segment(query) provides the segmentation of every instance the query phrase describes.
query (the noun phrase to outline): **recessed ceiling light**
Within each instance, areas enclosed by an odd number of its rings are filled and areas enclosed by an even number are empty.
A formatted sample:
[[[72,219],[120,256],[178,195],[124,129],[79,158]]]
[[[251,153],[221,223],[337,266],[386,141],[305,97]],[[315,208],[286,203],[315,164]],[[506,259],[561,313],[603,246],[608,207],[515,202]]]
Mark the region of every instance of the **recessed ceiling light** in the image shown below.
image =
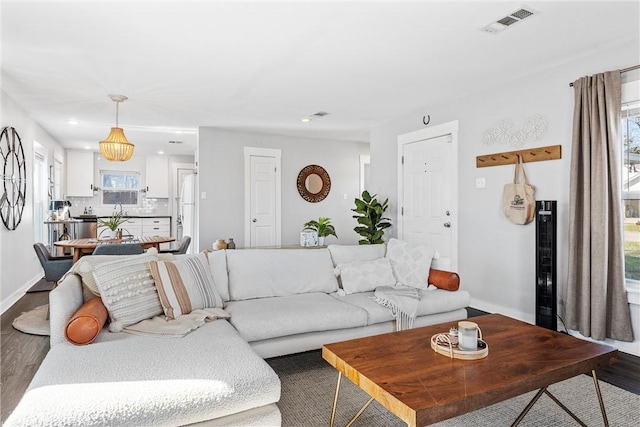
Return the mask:
[[[159,151],[156,153],[160,154],[164,154],[164,151]]]
[[[92,148],[89,146],[84,146],[84,149],[88,150]]]
[[[71,119],[66,122],[70,125],[77,125],[80,123],[76,120]]]
[[[307,123],[312,121],[313,120],[309,117],[303,117],[301,120],[302,122]]]

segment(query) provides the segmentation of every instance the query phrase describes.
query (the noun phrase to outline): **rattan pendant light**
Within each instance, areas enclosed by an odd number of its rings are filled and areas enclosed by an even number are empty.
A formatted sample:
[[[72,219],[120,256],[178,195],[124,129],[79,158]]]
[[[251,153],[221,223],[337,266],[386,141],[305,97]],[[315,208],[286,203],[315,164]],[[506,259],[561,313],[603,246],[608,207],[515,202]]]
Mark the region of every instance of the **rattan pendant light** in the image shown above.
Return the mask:
[[[134,149],[134,145],[127,140],[122,128],[118,127],[118,111],[119,103],[129,99],[125,96],[121,95],[108,95],[116,104],[116,127],[112,127],[110,133],[106,139],[99,142],[100,151],[104,158],[110,161],[127,161],[132,157]]]

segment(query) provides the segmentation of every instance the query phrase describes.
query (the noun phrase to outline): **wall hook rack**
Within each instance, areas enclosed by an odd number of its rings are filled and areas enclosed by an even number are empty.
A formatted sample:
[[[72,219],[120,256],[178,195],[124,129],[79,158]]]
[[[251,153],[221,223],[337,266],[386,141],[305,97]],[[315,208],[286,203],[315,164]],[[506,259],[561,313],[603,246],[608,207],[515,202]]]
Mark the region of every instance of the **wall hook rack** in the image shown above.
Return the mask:
[[[476,168],[495,166],[507,165],[516,163],[518,155],[522,156],[523,162],[531,162],[561,159],[561,145],[556,145],[550,146],[506,152],[477,156],[476,159]]]

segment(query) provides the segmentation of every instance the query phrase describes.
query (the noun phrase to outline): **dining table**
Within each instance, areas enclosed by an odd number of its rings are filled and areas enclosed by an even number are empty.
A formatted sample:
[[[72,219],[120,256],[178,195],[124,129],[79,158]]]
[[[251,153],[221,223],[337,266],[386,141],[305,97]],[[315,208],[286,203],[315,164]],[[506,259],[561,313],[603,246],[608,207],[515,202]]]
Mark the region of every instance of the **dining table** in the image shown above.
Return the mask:
[[[54,246],[73,250],[73,262],[74,264],[84,255],[93,253],[96,247],[101,244],[131,244],[136,243],[141,245],[145,250],[153,247],[159,251],[161,244],[175,241],[175,237],[157,236],[145,236],[143,237],[137,237],[118,239],[85,238],[68,240],[62,240],[54,242]]]

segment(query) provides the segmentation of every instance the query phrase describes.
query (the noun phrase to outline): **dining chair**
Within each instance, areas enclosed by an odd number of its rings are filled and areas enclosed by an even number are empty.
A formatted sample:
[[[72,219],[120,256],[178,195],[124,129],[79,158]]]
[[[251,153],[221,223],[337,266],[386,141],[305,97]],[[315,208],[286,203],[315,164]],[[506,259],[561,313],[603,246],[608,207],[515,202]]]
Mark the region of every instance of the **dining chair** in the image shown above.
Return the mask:
[[[189,247],[191,241],[191,237],[189,236],[183,236],[183,237],[173,248],[160,250],[160,253],[168,253],[177,254],[186,254],[187,251]]]
[[[122,244],[115,243],[111,244],[107,243],[104,243],[97,246],[93,252],[93,255],[133,255],[145,253],[143,247],[138,243],[120,243]]]
[[[45,280],[48,282],[53,282],[55,286],[57,283],[67,271],[71,268],[73,261],[71,256],[52,256],[46,246],[42,243],[34,243],[33,246],[43,269],[45,274]]]

